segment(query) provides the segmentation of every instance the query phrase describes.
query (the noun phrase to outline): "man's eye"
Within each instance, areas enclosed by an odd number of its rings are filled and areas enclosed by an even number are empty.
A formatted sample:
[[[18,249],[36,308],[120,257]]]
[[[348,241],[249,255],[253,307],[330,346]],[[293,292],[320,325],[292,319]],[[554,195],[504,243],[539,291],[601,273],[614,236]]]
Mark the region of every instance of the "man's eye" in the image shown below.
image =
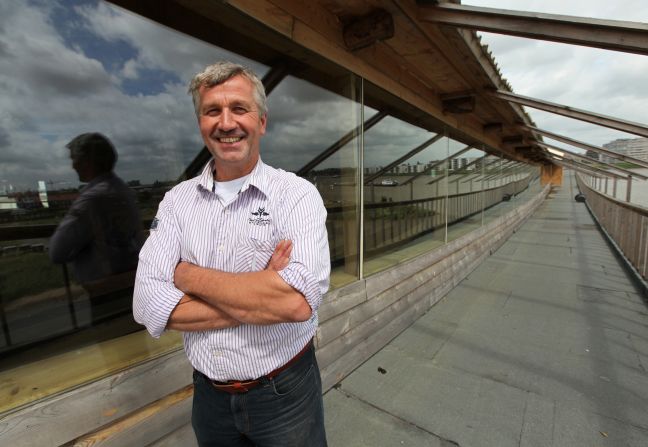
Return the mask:
[[[216,116],[220,114],[220,110],[218,109],[208,109],[205,113],[205,115],[210,116]]]
[[[235,106],[237,107],[233,107],[232,111],[236,114],[243,114],[247,113],[247,109],[241,106]]]

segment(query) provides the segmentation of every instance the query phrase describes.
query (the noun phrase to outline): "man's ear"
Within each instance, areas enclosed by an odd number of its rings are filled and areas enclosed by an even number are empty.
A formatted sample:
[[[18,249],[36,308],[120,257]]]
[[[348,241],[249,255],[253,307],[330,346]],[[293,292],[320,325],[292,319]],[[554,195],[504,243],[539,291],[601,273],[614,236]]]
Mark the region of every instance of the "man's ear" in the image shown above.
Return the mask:
[[[265,113],[260,119],[261,126],[260,133],[262,135],[264,135],[266,131],[267,117],[267,113]]]

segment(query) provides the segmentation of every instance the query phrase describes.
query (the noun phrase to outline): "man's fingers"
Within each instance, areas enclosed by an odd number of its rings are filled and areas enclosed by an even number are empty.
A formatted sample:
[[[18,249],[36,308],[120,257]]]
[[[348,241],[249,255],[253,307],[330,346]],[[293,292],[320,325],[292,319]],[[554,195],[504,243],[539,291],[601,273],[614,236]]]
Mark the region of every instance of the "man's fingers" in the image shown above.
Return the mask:
[[[284,269],[288,264],[290,260],[290,256],[292,251],[292,242],[289,240],[282,240],[277,244],[268,264],[267,269],[277,271]]]

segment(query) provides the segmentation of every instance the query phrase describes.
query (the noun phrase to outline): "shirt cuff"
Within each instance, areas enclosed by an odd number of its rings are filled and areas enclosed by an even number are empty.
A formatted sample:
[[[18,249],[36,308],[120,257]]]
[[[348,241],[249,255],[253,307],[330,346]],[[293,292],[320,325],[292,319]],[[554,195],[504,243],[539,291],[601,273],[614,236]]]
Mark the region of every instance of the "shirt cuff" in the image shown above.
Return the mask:
[[[283,280],[302,294],[310,306],[313,312],[316,312],[320,305],[322,298],[322,294],[317,280],[311,272],[303,265],[295,262],[296,263],[291,263],[285,268],[277,272]]]

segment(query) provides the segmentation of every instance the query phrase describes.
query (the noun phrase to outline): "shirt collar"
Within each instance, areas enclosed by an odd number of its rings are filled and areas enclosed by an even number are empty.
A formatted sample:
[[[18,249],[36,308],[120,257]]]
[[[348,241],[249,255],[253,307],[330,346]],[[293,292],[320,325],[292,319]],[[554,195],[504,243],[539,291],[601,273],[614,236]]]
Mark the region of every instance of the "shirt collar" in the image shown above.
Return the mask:
[[[268,187],[269,185],[268,172],[269,167],[263,163],[260,157],[241,190],[242,192],[253,186],[267,196]],[[214,162],[212,158],[209,163],[206,164],[198,178],[198,184],[207,191],[212,191],[214,182]]]
[[[115,175],[111,170],[110,172],[104,173],[99,175],[95,177],[83,186],[84,189],[89,188],[101,182],[112,179]]]

